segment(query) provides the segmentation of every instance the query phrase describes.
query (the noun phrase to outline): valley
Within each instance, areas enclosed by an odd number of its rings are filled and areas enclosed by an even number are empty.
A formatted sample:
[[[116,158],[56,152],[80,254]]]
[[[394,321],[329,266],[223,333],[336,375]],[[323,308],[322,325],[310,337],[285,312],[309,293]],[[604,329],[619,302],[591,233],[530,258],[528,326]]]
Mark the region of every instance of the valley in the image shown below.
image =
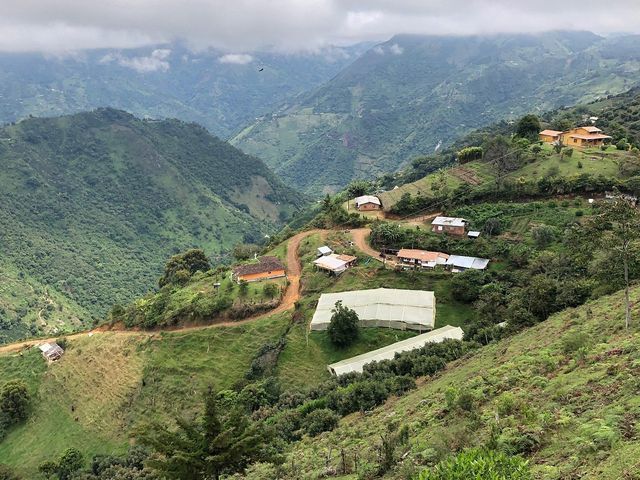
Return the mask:
[[[598,35],[583,30],[520,33],[423,35],[404,33],[379,41],[312,43],[303,48],[268,45],[258,48],[197,47],[172,36],[124,49],[88,47],[72,55],[0,50],[0,121],[0,195],[0,480],[470,480],[640,479],[640,310],[637,304],[640,275],[640,35]],[[385,16],[349,17],[365,26]]]

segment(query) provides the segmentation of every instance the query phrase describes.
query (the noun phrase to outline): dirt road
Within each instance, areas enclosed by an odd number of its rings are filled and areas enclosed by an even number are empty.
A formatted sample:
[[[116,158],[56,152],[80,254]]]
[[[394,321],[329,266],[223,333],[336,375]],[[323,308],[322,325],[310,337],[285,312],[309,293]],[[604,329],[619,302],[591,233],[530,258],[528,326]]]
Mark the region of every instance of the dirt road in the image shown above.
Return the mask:
[[[127,330],[120,328],[99,327],[93,330],[64,335],[69,339],[108,332],[123,335],[152,336],[164,331],[176,332],[202,330],[210,328],[235,326],[247,323],[292,309],[300,297],[300,279],[302,267],[297,253],[299,245],[303,239],[316,233],[326,233],[322,230],[310,230],[297,234],[289,239],[287,245],[287,275],[289,283],[281,302],[276,308],[267,312],[236,321],[227,321],[208,324],[182,326],[160,330]],[[0,353],[6,353],[17,352],[32,346],[55,341],[56,337],[34,339],[0,346]]]

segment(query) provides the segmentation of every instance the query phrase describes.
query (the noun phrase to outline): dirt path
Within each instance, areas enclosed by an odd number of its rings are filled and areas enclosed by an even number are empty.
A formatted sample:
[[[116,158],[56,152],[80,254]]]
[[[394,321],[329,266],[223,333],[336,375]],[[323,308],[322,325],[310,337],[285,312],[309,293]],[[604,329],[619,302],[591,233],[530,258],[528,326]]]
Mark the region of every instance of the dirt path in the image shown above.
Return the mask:
[[[364,253],[368,255],[381,262],[384,260],[380,256],[380,252],[375,250],[368,245],[367,239],[371,232],[371,228],[360,228],[358,229],[354,229],[350,231],[354,242],[355,246]]]
[[[327,234],[330,230],[315,229],[299,233],[289,239],[287,245],[287,271],[288,285],[281,302],[275,309],[237,321],[227,321],[205,324],[181,326],[159,330],[146,330],[126,329],[119,327],[102,326],[93,330],[64,335],[69,339],[75,339],[83,336],[107,333],[120,335],[153,337],[163,332],[187,332],[222,327],[233,327],[251,322],[290,310],[300,298],[300,282],[302,267],[298,254],[298,249],[302,240],[311,235],[318,233],[322,235]],[[367,239],[371,231],[369,227],[350,230],[355,246],[364,253],[378,261],[383,262],[379,252],[368,245]],[[53,341],[61,335],[56,337],[33,339],[0,346],[0,353],[7,353],[18,352],[26,348]]]
[[[207,324],[182,326],[160,330],[127,330],[120,328],[99,327],[93,330],[64,335],[69,339],[79,338],[88,334],[114,333],[119,335],[142,336],[153,336],[163,331],[174,332],[183,332],[201,330],[211,328],[237,326],[284,312],[293,308],[300,297],[300,279],[302,267],[297,252],[300,244],[303,239],[316,233],[326,233],[322,230],[310,230],[297,234],[289,239],[287,245],[287,275],[289,283],[281,302],[275,309],[237,321],[226,321]],[[18,352],[26,348],[53,341],[59,337],[41,338],[0,346],[0,353]]]

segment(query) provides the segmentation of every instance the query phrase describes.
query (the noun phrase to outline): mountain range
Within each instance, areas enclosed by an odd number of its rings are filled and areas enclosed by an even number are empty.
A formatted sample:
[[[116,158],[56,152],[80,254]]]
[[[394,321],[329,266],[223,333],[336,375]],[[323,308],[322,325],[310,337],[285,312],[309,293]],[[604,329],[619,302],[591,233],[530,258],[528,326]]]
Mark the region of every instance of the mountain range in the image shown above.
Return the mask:
[[[273,232],[304,203],[302,197],[284,184],[258,159],[245,154],[210,134],[201,126],[176,120],[142,120],[124,112],[112,109],[100,109],[96,111],[54,118],[28,119],[0,129],[0,225],[0,273],[3,279],[0,295],[0,334],[5,340],[39,332],[53,332],[87,324],[103,315],[112,304],[127,302],[153,287],[169,255],[190,247],[201,247],[218,262],[237,242],[260,242],[265,235]]]
[[[589,101],[625,91],[638,83],[640,67],[640,36],[634,35],[606,38],[587,32],[551,32],[539,34],[510,34],[458,37],[400,35],[373,47],[329,81],[270,115],[261,117],[233,138],[232,143],[244,151],[258,155],[290,184],[310,193],[318,194],[336,191],[353,179],[396,169],[416,156],[431,153],[473,129],[504,119],[512,120],[527,112],[543,112],[557,107]]]
[[[43,55],[36,53],[0,53],[0,122],[11,122],[30,116],[53,116],[89,110],[99,107],[120,108],[142,117],[175,118],[199,123],[217,135],[226,138],[237,129],[242,128],[257,116],[269,112],[272,107],[331,78],[367,48],[370,44],[359,44],[349,47],[328,47],[317,52],[293,54],[262,52],[247,54],[226,54],[217,50],[193,51],[179,43],[124,50],[92,50],[60,56]]]

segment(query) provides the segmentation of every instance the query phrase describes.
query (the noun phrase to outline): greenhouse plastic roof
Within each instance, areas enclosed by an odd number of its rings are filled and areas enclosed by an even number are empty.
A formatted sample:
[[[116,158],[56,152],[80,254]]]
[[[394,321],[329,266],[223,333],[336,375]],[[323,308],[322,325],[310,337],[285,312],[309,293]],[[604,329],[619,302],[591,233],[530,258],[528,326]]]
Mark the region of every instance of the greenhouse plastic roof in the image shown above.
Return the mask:
[[[447,339],[455,339],[462,340],[463,336],[463,332],[461,328],[448,325],[447,326],[393,344],[329,365],[328,370],[335,375],[340,375],[352,372],[362,372],[364,365],[382,360],[393,359],[396,353],[417,349],[422,347],[428,343],[439,343]]]
[[[362,326],[387,326],[400,329],[408,328],[421,329],[432,329],[435,321],[435,297],[433,291],[392,289],[379,288],[375,289],[322,294],[311,322],[311,330],[323,330],[328,327],[336,302],[342,301],[343,305],[355,310]]]

